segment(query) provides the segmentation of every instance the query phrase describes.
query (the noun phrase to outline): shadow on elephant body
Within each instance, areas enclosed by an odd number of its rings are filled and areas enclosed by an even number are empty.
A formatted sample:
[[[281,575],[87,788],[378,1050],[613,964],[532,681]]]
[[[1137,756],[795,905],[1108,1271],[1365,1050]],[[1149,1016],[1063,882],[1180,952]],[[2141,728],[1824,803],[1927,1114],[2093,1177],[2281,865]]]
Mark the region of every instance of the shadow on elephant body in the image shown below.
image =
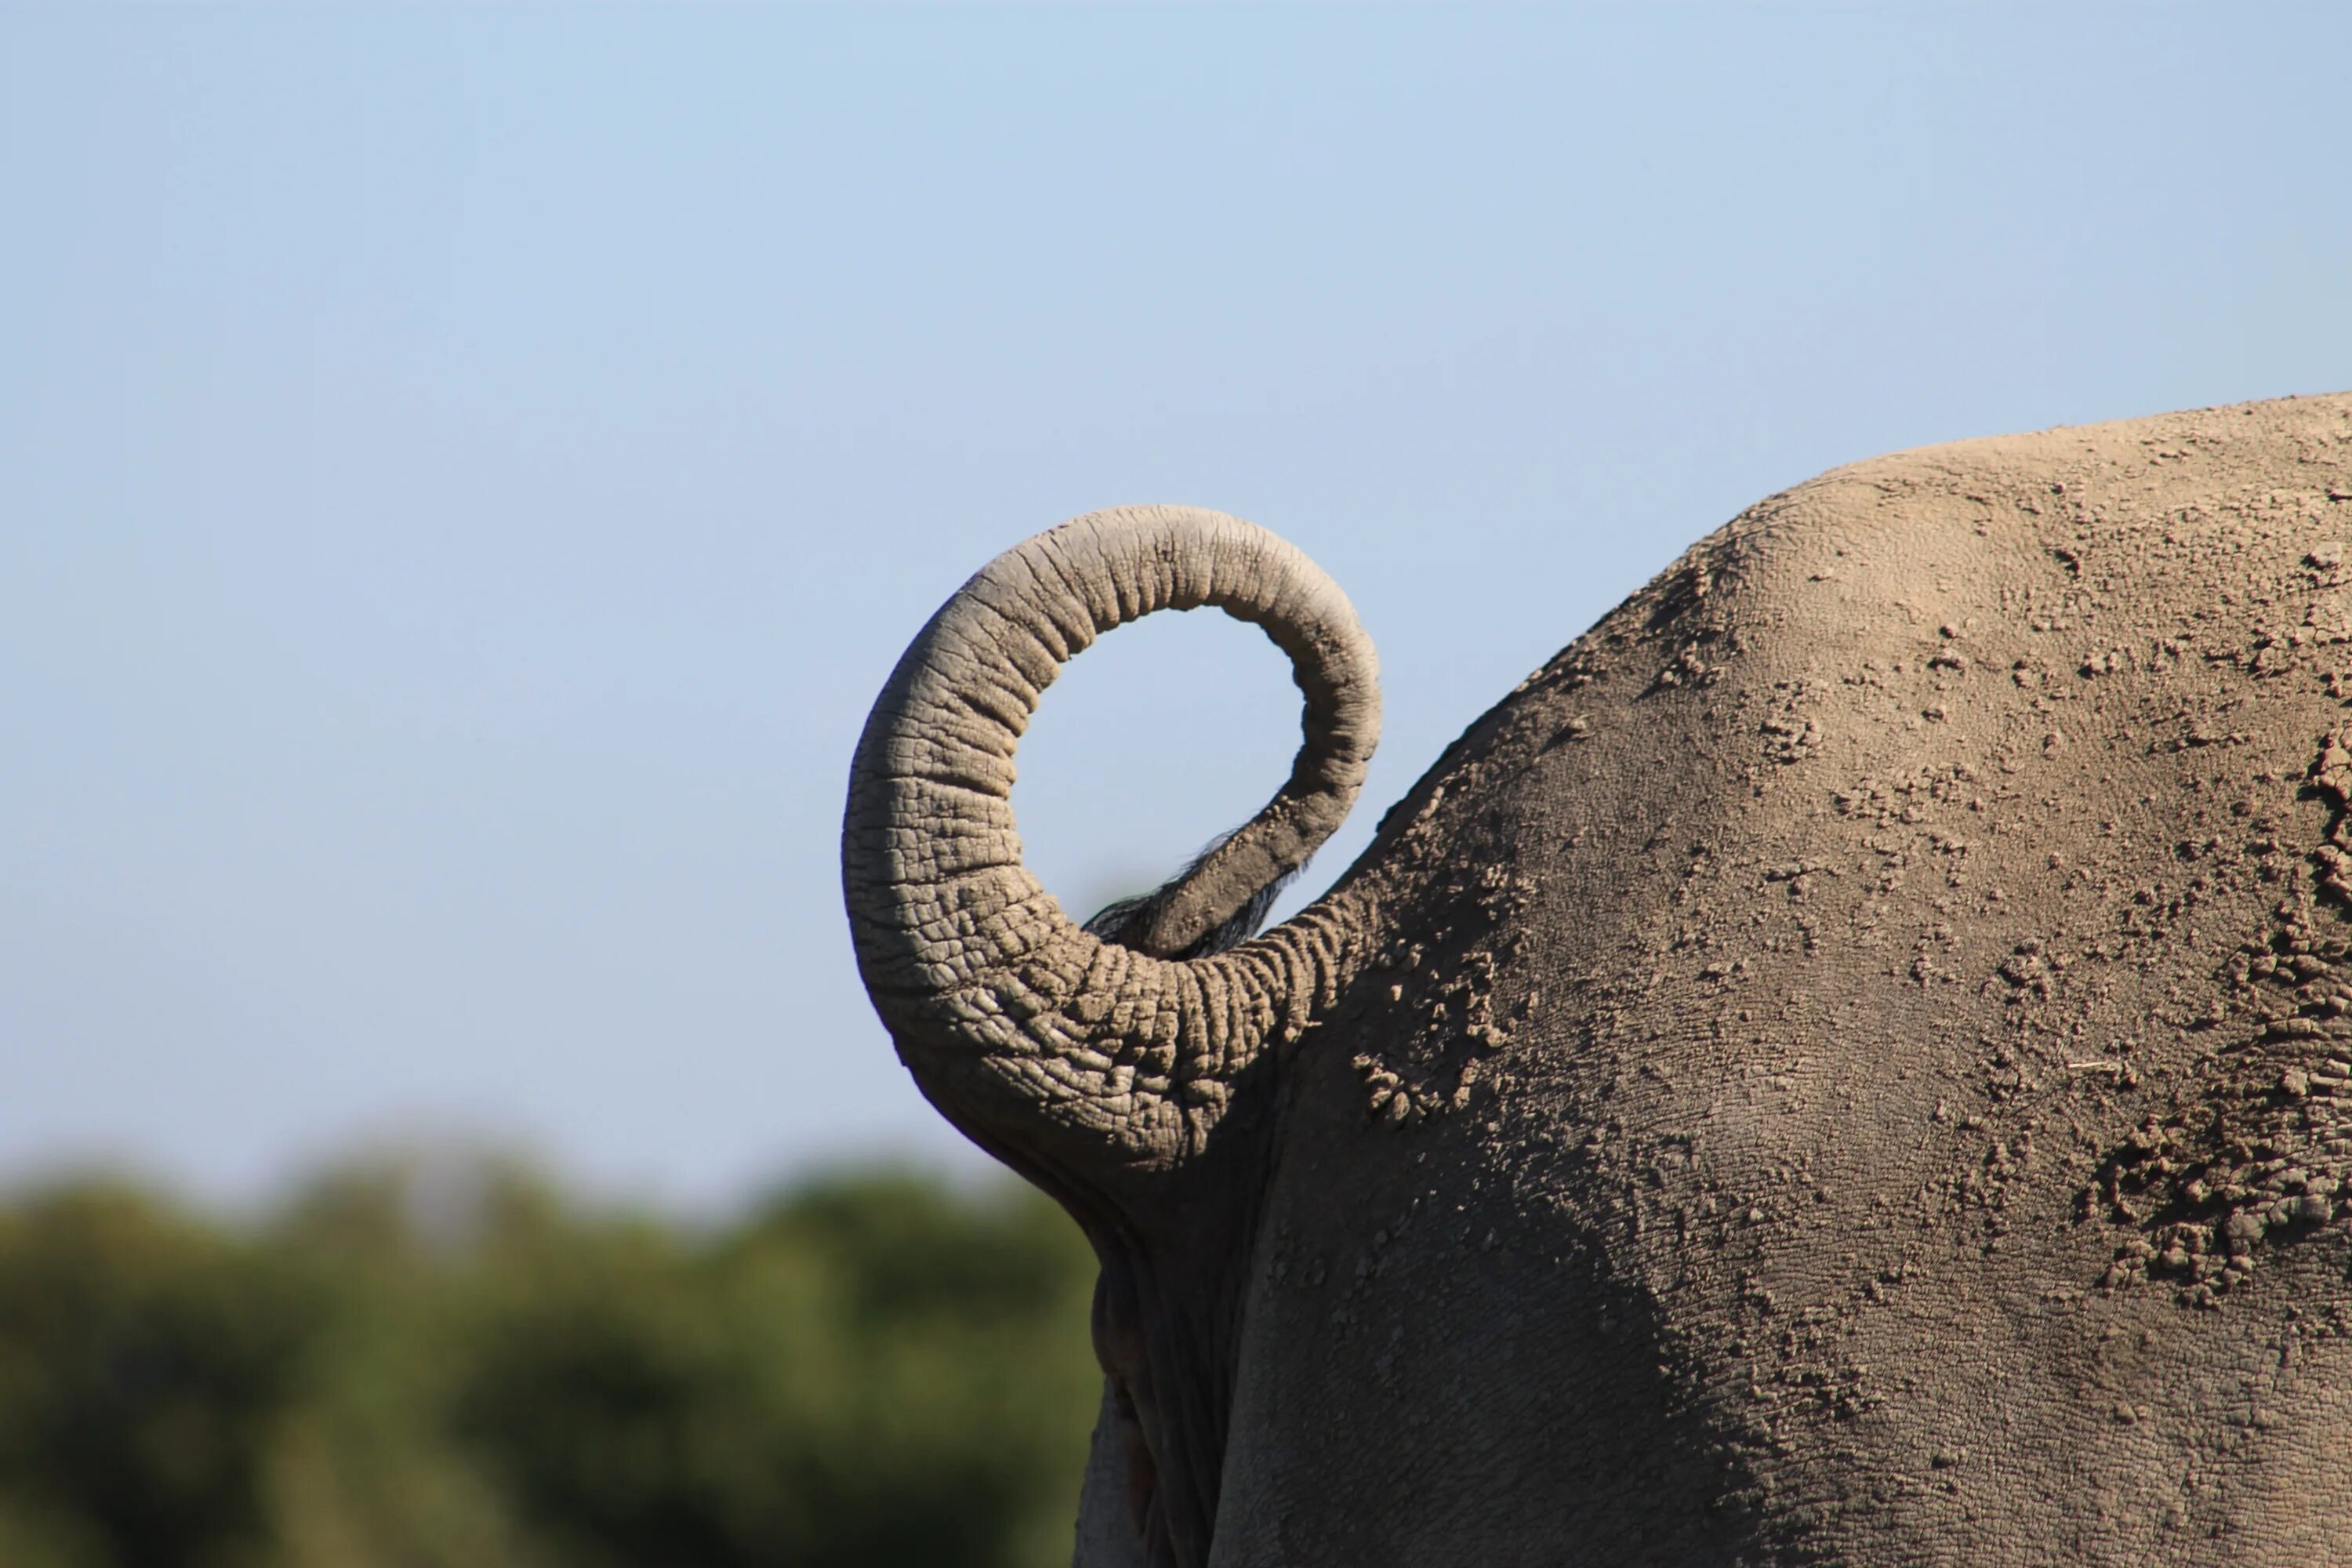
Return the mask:
[[[1577,1151],[1556,1144],[1498,1162],[1496,1137],[1472,1116],[1437,1117],[1402,1132],[1364,1111],[1361,1086],[1338,1053],[1301,1069],[1259,1239],[1254,1289],[1243,1334],[1215,1549],[1215,1568],[1300,1564],[1406,1565],[1475,1559],[1498,1565],[1731,1563],[1752,1526],[1744,1472],[1669,1370],[1674,1350],[1655,1301],[1625,1280],[1604,1237],[1568,1219],[1554,1194],[1582,1180]]]

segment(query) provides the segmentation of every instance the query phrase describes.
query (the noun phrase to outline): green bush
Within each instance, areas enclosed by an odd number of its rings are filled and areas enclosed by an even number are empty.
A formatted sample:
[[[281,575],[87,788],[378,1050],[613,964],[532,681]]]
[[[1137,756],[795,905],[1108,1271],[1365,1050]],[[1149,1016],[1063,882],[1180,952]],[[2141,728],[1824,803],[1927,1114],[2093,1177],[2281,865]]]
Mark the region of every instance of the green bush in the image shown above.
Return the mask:
[[[122,1185],[91,1183],[26,1195],[0,1211],[0,1563],[23,1568],[744,1568],[760,1564],[1020,1568],[1066,1562],[1077,1479],[1099,1384],[1086,1342],[1092,1261],[1068,1221],[1023,1189],[966,1194],[910,1175],[835,1180],[781,1197],[732,1226],[705,1230],[581,1208],[511,1167],[443,1165],[341,1170],[264,1223],[230,1227]]]

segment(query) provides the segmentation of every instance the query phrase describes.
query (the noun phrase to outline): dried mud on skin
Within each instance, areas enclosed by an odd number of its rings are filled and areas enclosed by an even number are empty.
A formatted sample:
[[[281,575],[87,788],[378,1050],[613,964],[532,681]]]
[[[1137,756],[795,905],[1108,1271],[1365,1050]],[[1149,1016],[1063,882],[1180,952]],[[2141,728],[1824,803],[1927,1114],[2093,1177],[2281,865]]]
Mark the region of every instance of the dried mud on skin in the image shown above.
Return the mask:
[[[1495,995],[1498,952],[1506,969],[1526,954],[1529,942],[1515,919],[1526,902],[1526,888],[1506,867],[1490,865],[1475,877],[1446,885],[1440,907],[1444,913],[1424,940],[1396,940],[1375,954],[1372,966],[1388,981],[1386,997],[1392,1005],[1412,1008],[1402,1051],[1357,1054],[1350,1063],[1366,1082],[1369,1115],[1392,1128],[1409,1127],[1430,1116],[1465,1110],[1493,1061],[1512,1038],[1507,1021],[1496,1016]],[[1540,998],[1530,993],[1510,1008],[1516,1017],[1525,1018]]]
[[[2325,841],[2308,853],[2309,886],[2280,905],[2275,930],[2232,957],[2221,975],[2238,1011],[2251,1017],[2215,1054],[2213,1067],[2171,1114],[2149,1117],[2105,1163],[2087,1203],[2145,1232],[2122,1243],[2100,1284],[2113,1289],[2155,1278],[2177,1281],[2183,1303],[2211,1309],[2251,1277],[2263,1247],[2291,1241],[2352,1216],[2352,932],[2344,930],[2352,898],[2352,731],[2326,737],[2305,792],[2325,803],[2330,813]],[[2308,561],[2333,578],[2338,547],[2323,545]],[[2266,860],[2281,853],[2275,840],[2255,839],[2248,848]],[[2333,670],[2326,677],[2333,694],[2342,682]]]

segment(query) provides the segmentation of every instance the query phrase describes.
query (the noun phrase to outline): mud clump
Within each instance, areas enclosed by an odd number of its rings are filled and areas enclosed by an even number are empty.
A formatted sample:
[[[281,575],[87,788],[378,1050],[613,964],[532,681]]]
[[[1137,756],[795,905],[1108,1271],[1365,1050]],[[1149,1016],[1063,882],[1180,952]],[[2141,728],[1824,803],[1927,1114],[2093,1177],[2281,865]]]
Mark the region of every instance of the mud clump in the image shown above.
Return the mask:
[[[2260,1249],[2352,1220],[2352,937],[2320,934],[2320,919],[2352,915],[2352,748],[2336,733],[2324,738],[2305,791],[2331,808],[2324,841],[2307,856],[2313,869],[2309,900],[2281,904],[2278,925],[2264,942],[2247,945],[2224,966],[2222,979],[2251,1005],[2258,1024],[2216,1053],[2217,1067],[2189,1107],[2146,1120],[2106,1161],[2091,1197],[2122,1221],[2145,1226],[2147,1234],[2123,1242],[2100,1283],[2112,1289],[2154,1277],[2176,1280],[2184,1303],[2210,1308],[2252,1276]]]

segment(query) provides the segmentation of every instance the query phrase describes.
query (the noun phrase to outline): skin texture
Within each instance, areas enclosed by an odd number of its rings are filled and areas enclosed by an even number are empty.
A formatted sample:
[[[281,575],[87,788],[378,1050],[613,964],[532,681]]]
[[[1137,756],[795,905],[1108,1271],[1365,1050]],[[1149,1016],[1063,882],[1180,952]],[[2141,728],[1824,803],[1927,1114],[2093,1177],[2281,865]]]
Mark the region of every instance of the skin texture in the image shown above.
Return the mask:
[[[1080,1520],[1078,1562],[1118,1568],[1292,1563],[2319,1563],[2352,1560],[2352,397],[2338,395],[1960,444],[1860,463],[1763,501],[1699,544],[1476,722],[1409,795],[1332,894],[1274,931],[1197,961],[1072,948],[1050,900],[936,892],[961,829],[933,805],[877,783],[932,734],[907,665],[883,697],[854,775],[844,868],[862,965],[903,1058],[943,1112],[1069,1205],[1105,1259],[1097,1329],[1107,1396]],[[1043,1010],[965,1002],[972,918],[1018,909],[999,949],[1066,977]],[[1108,1068],[1139,1030],[1169,1062],[1148,1096]],[[1156,950],[1174,953],[1245,897],[1255,862]],[[1357,771],[1370,728],[1323,723]],[[908,658],[953,686],[970,656],[925,660]]]

